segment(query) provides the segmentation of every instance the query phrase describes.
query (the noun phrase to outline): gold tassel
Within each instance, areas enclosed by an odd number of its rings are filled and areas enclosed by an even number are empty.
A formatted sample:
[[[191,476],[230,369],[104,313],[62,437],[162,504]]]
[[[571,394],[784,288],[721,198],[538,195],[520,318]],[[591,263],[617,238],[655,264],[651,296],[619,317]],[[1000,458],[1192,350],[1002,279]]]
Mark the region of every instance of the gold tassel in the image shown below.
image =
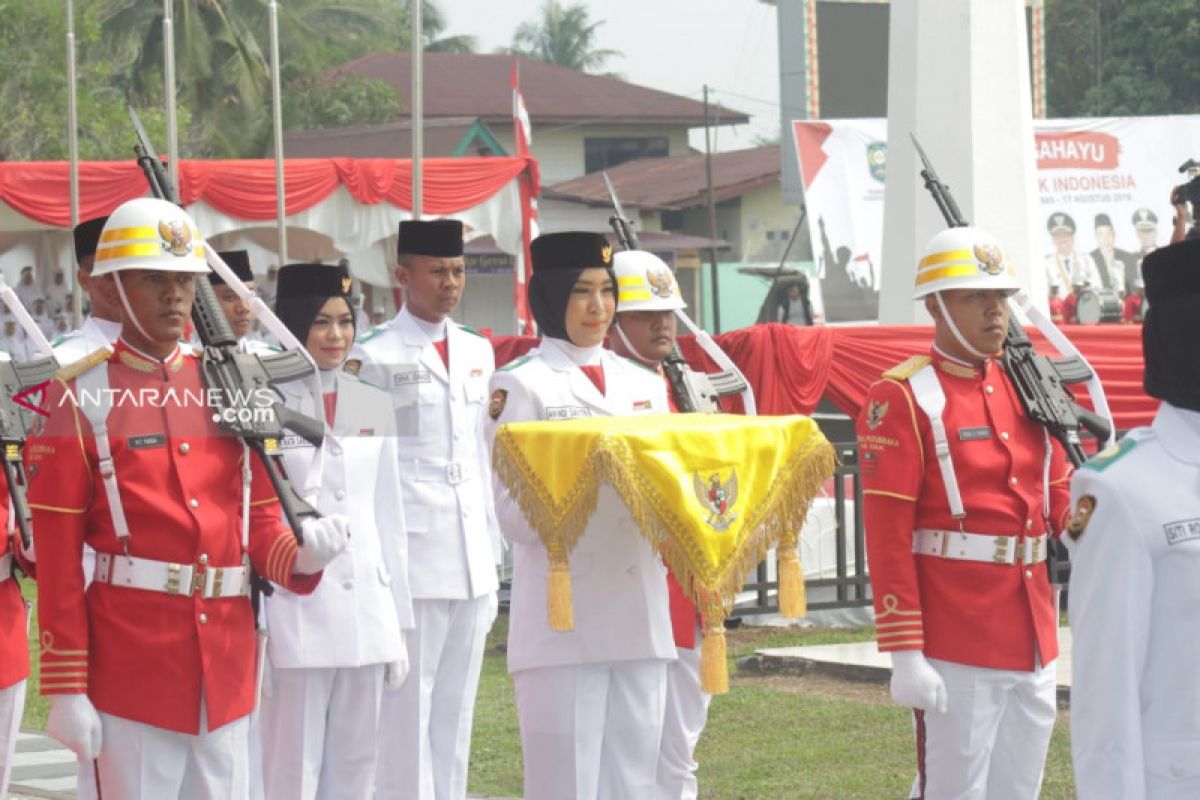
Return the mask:
[[[557,549],[549,552],[550,561],[547,590],[547,602],[548,622],[551,629],[557,631],[573,631],[573,603],[571,577],[565,552]]]
[[[701,646],[700,679],[702,690],[710,694],[723,694],[728,692],[727,646],[724,623],[705,628]]]
[[[778,575],[779,585],[778,596],[781,615],[788,618],[803,618],[806,614],[806,593],[803,573],[796,550],[796,545],[794,541],[788,545],[782,540],[778,551]]]

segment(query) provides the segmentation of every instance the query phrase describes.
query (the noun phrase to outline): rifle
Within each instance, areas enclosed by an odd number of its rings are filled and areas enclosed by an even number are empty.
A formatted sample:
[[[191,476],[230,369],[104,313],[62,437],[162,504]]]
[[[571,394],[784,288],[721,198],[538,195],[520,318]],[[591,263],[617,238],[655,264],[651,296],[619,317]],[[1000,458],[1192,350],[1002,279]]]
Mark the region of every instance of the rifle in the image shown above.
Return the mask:
[[[722,409],[721,396],[739,394],[745,390],[747,385],[742,377],[730,371],[711,374],[694,371],[684,360],[677,346],[673,346],[671,352],[663,359],[662,367],[681,412],[721,413]],[[606,171],[603,176],[613,208],[609,221],[623,250],[639,250],[640,246],[631,224],[625,213]]]
[[[312,375],[315,369],[302,352],[296,350],[265,356],[239,352],[236,340],[209,280],[196,280],[196,295],[191,317],[205,350],[200,363],[206,386],[217,391],[212,393],[220,404],[216,416],[221,427],[242,439],[263,463],[298,543],[302,545],[301,520],[316,517],[320,515],[295,489],[285,471],[278,444],[286,428],[319,448],[323,442],[324,426],[321,421],[287,408],[272,386]],[[137,139],[135,154],[155,197],[182,205],[134,110],[129,108]],[[262,404],[253,402],[262,397],[262,389],[269,393],[270,402]]]
[[[30,406],[26,406],[17,399],[26,391],[50,382],[59,366],[54,356],[49,356],[19,364],[8,359],[0,361],[0,445],[3,449],[2,463],[14,514],[23,547],[28,551],[31,546],[31,514],[27,500],[28,477],[23,462],[23,450],[28,432],[32,426]]]
[[[1107,420],[1077,403],[1067,386],[1086,382],[1095,376],[1087,364],[1077,356],[1055,359],[1037,354],[1029,338],[1014,315],[1010,315],[1003,351],[1002,366],[1016,387],[1026,414],[1043,427],[1061,443],[1074,466],[1081,466],[1087,458],[1080,441],[1080,428],[1085,429],[1103,442],[1112,433]],[[939,181],[928,158],[913,135],[912,140],[923,165],[920,174],[949,227],[963,227],[968,225],[947,187]]]

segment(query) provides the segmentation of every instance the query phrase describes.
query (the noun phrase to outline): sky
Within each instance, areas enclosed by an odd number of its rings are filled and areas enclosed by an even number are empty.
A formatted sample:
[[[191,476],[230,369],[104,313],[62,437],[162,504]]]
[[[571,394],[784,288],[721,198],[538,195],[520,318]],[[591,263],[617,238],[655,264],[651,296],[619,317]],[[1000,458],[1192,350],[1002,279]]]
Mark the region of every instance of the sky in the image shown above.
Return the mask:
[[[583,1],[593,21],[604,21],[597,31],[596,47],[617,50],[623,55],[610,59],[605,70],[620,73],[630,82],[700,100],[705,83],[710,86],[710,100],[751,116],[750,124],[717,128],[714,150],[727,150],[754,146],[757,139],[777,139],[779,135],[778,39],[775,8],[756,0],[559,0],[565,4]],[[437,0],[448,23],[445,35],[475,35],[481,53],[511,45],[513,31],[521,22],[539,17],[542,0]],[[692,146],[703,148],[703,130],[692,131]]]

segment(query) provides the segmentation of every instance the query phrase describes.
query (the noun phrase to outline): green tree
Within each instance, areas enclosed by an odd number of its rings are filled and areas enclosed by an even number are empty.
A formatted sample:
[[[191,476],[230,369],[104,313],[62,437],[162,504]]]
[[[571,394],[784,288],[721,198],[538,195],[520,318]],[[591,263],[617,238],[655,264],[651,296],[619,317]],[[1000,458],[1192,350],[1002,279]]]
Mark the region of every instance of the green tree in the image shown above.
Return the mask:
[[[301,78],[289,84],[287,98],[284,108],[284,128],[290,130],[305,130],[372,125],[395,120],[404,109],[401,99],[393,86],[385,81],[371,80],[352,73],[340,75],[330,81],[316,76]]]
[[[1135,3],[1118,0],[1046,0],[1047,101],[1051,117],[1197,113],[1200,109],[1200,85],[1195,78],[1195,64],[1200,63],[1200,21],[1195,0],[1139,0]]]
[[[597,30],[604,21],[591,21],[586,7],[582,2],[565,7],[555,0],[546,0],[539,18],[521,23],[514,32],[511,52],[584,72],[599,72],[610,58],[621,56],[619,51],[597,47]]]

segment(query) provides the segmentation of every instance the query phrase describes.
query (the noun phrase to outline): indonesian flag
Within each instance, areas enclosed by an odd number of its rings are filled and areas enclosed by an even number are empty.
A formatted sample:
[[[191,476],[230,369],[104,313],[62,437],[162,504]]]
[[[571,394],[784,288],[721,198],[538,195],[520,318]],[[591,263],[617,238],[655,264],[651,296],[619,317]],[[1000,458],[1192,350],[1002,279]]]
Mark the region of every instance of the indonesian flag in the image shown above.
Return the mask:
[[[536,172],[536,163],[530,154],[531,134],[531,122],[519,86],[519,60],[514,56],[510,77],[510,83],[513,93],[513,117],[514,139],[518,157],[527,159],[527,167],[519,180],[522,227],[522,249],[517,258],[514,270],[514,302],[518,335],[532,335],[535,331],[527,300],[526,287],[531,269],[530,252],[530,241],[537,235]]]

